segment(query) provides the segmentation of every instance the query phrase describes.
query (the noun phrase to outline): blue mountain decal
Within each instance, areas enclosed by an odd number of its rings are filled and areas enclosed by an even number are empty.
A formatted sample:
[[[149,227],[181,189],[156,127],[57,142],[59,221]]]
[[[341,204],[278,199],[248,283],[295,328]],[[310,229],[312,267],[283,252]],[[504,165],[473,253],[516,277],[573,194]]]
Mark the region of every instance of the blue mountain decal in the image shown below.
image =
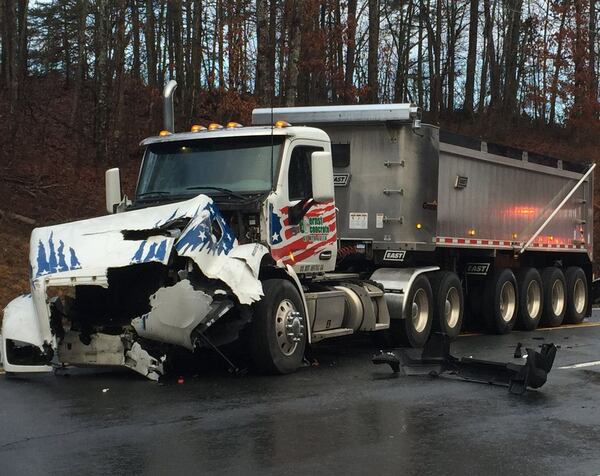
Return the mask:
[[[74,249],[69,246],[69,266],[67,263],[67,259],[64,252],[65,243],[60,239],[56,250],[52,231],[47,244],[39,240],[38,245],[36,278],[46,274],[50,274],[72,270],[80,269],[81,265]]]
[[[147,240],[142,241],[139,246],[136,252],[131,259],[130,264],[144,263],[149,262],[153,260],[163,261],[166,255],[167,243],[167,238],[158,243],[154,242],[147,246]]]

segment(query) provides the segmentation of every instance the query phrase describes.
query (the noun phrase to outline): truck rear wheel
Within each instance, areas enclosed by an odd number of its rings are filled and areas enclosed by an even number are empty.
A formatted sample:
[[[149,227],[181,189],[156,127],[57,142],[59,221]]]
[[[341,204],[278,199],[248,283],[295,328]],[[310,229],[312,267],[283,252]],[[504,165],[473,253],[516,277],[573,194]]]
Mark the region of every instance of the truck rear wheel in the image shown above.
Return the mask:
[[[445,271],[432,274],[430,280],[433,293],[433,322],[432,327],[434,331],[445,333],[452,341],[458,336],[461,330],[464,313],[464,301],[461,282],[456,273]]]
[[[569,267],[565,274],[567,294],[567,305],[565,315],[565,322],[576,324],[582,322],[585,316],[588,305],[588,292],[587,279],[583,270],[579,267]]]
[[[517,322],[519,328],[530,331],[536,329],[542,316],[543,306],[543,289],[542,280],[539,272],[534,268],[521,268],[517,274],[517,284],[519,303]]]
[[[390,340],[393,345],[404,345],[419,348],[424,346],[428,339],[431,331],[433,316],[433,299],[431,286],[427,277],[423,275],[419,275],[414,281],[406,297],[406,304],[403,319],[391,319],[389,334]]]
[[[249,345],[252,359],[258,371],[271,374],[285,374],[293,372],[299,368],[302,362],[306,345],[306,319],[300,294],[294,286],[289,281],[282,279],[270,279],[263,282],[264,297],[254,305],[252,321],[250,325]]]
[[[549,327],[556,327],[561,325],[564,319],[567,306],[567,298],[565,277],[562,271],[557,267],[548,267],[543,270],[542,276],[544,299],[542,322]]]
[[[487,281],[484,293],[483,306],[483,314],[487,330],[490,332],[498,334],[506,334],[510,332],[514,326],[517,317],[518,301],[516,279],[512,271],[507,268],[497,268]]]

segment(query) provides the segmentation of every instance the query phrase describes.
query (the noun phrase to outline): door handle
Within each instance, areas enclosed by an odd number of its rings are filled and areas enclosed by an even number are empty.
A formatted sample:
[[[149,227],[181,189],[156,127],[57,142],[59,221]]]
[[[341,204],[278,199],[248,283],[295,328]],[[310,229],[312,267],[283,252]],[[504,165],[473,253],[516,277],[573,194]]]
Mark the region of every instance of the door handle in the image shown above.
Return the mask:
[[[319,254],[319,259],[322,260],[327,260],[331,259],[332,255],[332,254],[331,250],[327,250],[322,252]]]

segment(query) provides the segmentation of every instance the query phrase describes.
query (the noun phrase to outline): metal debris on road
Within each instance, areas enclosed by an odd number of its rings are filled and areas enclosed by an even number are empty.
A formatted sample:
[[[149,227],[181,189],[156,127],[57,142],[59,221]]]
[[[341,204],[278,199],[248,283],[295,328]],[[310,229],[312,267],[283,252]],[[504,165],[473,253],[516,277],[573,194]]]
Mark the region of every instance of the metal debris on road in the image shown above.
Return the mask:
[[[518,342],[514,352],[514,358],[527,358],[528,354],[523,352],[522,342]]]
[[[546,381],[553,364],[557,349],[555,345],[551,343],[542,345],[540,352],[530,349],[526,349],[527,358],[525,364],[504,363],[480,360],[469,357],[456,358],[450,354],[450,341],[446,335],[437,333],[432,335],[423,350],[420,358],[413,358],[409,356],[407,350],[401,349],[394,351],[381,352],[372,358],[373,364],[388,364],[395,374],[410,375],[422,375],[439,376],[443,374],[454,375],[464,380],[506,386],[511,394],[524,394],[527,388],[540,388]]]

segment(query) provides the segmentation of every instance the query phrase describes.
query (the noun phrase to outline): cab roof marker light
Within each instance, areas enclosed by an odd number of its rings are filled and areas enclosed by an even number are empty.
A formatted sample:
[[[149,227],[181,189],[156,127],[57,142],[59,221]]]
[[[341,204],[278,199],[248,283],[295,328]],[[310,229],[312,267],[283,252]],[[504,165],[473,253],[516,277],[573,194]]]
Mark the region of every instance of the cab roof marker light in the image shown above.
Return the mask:
[[[163,137],[171,135],[171,132],[167,130],[162,130],[159,132],[159,136]]]
[[[206,131],[207,129],[207,128],[201,125],[195,124],[191,126],[191,132],[199,132]]]
[[[275,122],[274,125],[276,128],[281,128],[290,127],[291,125],[291,124],[287,122],[282,120],[279,120]]]
[[[221,124],[215,123],[210,123],[207,130],[212,131],[223,129],[223,127]]]
[[[241,124],[236,122],[230,121],[232,122],[228,122],[226,128],[229,129],[241,128],[244,126]]]

